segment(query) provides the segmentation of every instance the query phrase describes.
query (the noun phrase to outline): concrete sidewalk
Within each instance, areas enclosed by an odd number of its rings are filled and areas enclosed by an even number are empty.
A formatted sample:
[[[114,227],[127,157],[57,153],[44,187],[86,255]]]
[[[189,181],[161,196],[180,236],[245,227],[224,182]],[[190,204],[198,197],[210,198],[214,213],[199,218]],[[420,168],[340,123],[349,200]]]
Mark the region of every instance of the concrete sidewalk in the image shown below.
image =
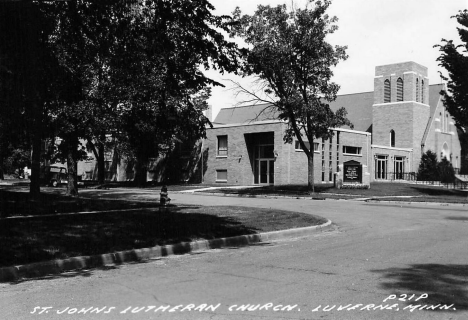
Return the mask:
[[[260,186],[222,186],[218,187],[209,187],[197,189],[184,190],[178,191],[174,191],[172,192],[188,193],[192,193],[196,192],[212,190],[221,189],[236,189],[253,188],[262,187]]]
[[[282,199],[314,200],[344,201],[369,202],[404,204],[421,205],[428,206],[426,205],[444,206],[468,207],[468,203],[435,202],[412,201],[408,201],[407,199],[416,198],[420,196],[390,196],[368,197],[341,199],[327,198],[325,192],[323,198],[319,198],[308,196],[297,196],[257,194],[256,195],[248,194],[232,194],[209,192],[194,192],[172,191],[172,193],[177,194],[192,194],[198,196],[213,196],[221,198],[225,197],[246,198]],[[401,201],[387,200],[379,200],[387,198],[401,198]],[[328,194],[331,195],[336,195],[334,194]],[[467,194],[468,196],[468,189]]]

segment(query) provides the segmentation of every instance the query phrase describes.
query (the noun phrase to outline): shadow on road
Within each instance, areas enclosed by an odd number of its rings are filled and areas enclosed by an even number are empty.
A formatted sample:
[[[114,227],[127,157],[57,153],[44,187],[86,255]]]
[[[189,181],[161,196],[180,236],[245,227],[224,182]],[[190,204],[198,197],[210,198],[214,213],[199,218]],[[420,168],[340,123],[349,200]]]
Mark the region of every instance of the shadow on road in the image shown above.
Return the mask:
[[[426,187],[412,187],[410,188],[414,190],[421,194],[432,196],[456,196],[463,195],[463,192],[456,189],[446,189],[438,187],[437,188],[433,187],[433,188],[425,186]]]
[[[455,217],[448,217],[445,219],[449,220],[462,221],[468,221],[468,216],[457,216]]]
[[[386,281],[380,285],[394,295],[406,294],[409,296],[413,294],[419,295],[424,293],[428,294],[428,298],[417,301],[407,301],[406,304],[435,305],[439,304],[446,305],[454,304],[455,312],[465,311],[468,310],[468,265],[440,264],[415,264],[405,268],[391,268],[371,271],[382,274]]]

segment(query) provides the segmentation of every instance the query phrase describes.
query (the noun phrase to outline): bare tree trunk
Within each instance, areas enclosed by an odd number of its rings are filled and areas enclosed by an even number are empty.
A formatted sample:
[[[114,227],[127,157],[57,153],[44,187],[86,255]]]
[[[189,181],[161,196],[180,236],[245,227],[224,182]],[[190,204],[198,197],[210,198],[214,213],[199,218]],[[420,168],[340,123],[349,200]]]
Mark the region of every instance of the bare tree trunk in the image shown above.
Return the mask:
[[[78,139],[74,138],[70,138],[66,140],[67,146],[67,161],[68,179],[67,190],[66,195],[73,196],[78,196],[77,172],[77,153]]]
[[[309,193],[315,193],[314,178],[314,152],[312,148],[312,150],[307,154],[308,162],[308,189]],[[313,149],[313,145],[314,144],[311,144],[312,146]]]
[[[3,164],[4,160],[2,151],[2,147],[0,144],[0,180],[4,180],[4,173]]]
[[[138,155],[136,160],[135,169],[136,171],[134,181],[137,186],[144,186],[147,180],[147,158],[146,160],[144,156]]]
[[[88,140],[88,144],[92,150],[97,162],[97,170],[98,168],[97,178],[99,184],[104,184],[105,180],[105,148],[103,143],[102,142],[105,137],[100,137],[101,140],[96,143],[94,143],[89,137]]]
[[[32,147],[31,175],[30,188],[30,195],[31,199],[38,200],[40,196],[40,162],[41,158],[42,136],[42,120],[40,116],[38,110],[39,106],[38,106],[37,102],[33,102],[32,111],[34,116],[33,120]]]
[[[101,141],[98,142],[98,155],[97,159],[98,163],[98,183],[100,184],[104,184],[105,180],[105,151],[104,144],[101,139]]]

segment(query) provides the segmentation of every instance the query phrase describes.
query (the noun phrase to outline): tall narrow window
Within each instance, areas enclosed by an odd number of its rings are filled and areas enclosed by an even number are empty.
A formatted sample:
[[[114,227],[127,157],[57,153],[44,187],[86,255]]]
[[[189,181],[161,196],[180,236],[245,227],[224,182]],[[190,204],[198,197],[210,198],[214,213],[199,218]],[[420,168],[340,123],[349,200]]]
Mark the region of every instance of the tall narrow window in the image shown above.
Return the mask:
[[[326,181],[325,180],[325,140],[326,139],[322,138],[322,155],[321,153],[322,157],[322,182]]]
[[[398,78],[397,83],[397,101],[403,101],[403,80],[400,78]]]
[[[424,103],[424,80],[421,80],[421,103]]]
[[[390,132],[390,145],[391,147],[395,147],[395,133],[393,129]]]
[[[336,137],[337,135],[336,148],[336,170],[338,173],[339,169],[339,165],[340,161],[339,155],[340,147],[340,131],[337,131]]]
[[[384,103],[389,103],[391,100],[391,87],[390,82],[387,78],[384,83]]]
[[[416,79],[416,102],[419,102],[419,81],[420,80]]]
[[[333,172],[332,155],[333,151],[332,146],[332,138],[329,138],[329,164],[328,168],[329,172],[329,180],[330,182],[333,181]]]
[[[228,139],[227,135],[223,136],[218,136],[217,139],[218,139],[217,144],[218,142],[217,149],[217,156],[224,157],[226,157],[228,154]]]
[[[378,155],[376,159],[375,166],[375,178],[378,179],[387,179],[387,168],[388,156],[386,155]]]

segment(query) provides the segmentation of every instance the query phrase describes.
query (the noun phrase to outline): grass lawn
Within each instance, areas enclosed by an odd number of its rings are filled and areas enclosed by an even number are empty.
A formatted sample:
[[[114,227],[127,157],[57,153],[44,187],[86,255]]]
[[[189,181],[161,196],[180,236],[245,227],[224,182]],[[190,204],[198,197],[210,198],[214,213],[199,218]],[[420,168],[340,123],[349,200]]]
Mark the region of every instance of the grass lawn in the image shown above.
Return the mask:
[[[212,206],[207,207],[195,206],[172,206],[165,212],[160,212],[157,203],[131,202],[133,201],[77,199],[52,194],[43,194],[40,202],[32,202],[27,199],[28,193],[10,192],[1,191],[0,196],[2,203],[2,209],[16,209],[16,213],[9,212],[10,218],[0,219],[0,267],[87,255],[101,254],[201,239],[211,239],[317,225],[324,223],[326,219],[311,215],[280,210],[238,207]],[[49,214],[56,211],[59,213],[80,211],[84,208],[91,210],[117,210],[142,208],[137,210],[78,214]],[[35,212],[35,217],[20,217]]]
[[[153,207],[158,206],[158,202],[154,203],[135,202],[124,200],[83,199],[79,198],[67,197],[62,195],[64,189],[58,188],[50,190],[54,190],[48,193],[42,192],[38,201],[34,201],[30,199],[29,194],[24,188],[16,188],[12,187],[7,190],[0,190],[0,217],[24,216],[31,215],[40,215],[60,213],[69,213],[87,211],[93,211],[114,210],[147,207]]]
[[[400,201],[403,199],[398,197],[405,196],[404,201],[410,201],[419,202],[423,201],[432,202],[468,203],[468,192],[435,186],[420,184],[396,183],[374,182],[369,189],[338,189],[333,187],[333,185],[316,185],[315,190],[317,194],[311,195],[308,194],[306,185],[268,186],[239,189],[218,189],[204,191],[208,192],[243,195],[247,196],[262,195],[305,196],[310,196],[320,198],[345,199],[362,198],[373,198],[377,200],[393,200]]]

